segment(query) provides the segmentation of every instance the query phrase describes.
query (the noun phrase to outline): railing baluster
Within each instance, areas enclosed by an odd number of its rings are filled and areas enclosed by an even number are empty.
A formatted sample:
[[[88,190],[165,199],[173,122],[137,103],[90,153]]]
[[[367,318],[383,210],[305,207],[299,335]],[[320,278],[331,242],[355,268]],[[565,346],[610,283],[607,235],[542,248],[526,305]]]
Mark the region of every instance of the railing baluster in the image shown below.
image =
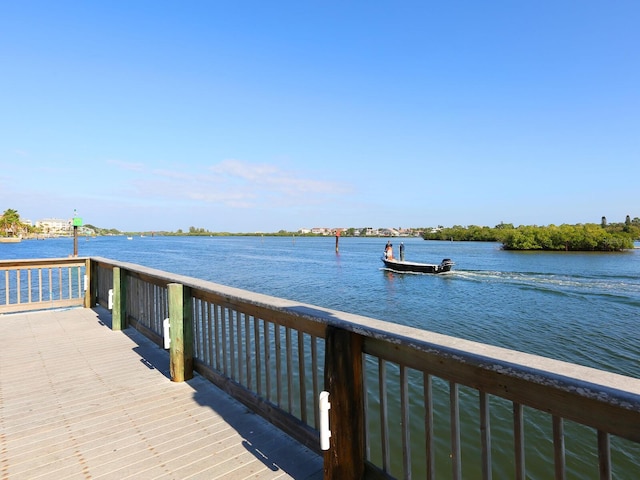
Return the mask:
[[[235,312],[236,326],[237,352],[238,374],[237,379],[240,384],[245,385],[244,355],[242,327],[242,319],[243,315],[241,312],[236,310]]]
[[[134,296],[127,296],[126,307],[128,314],[144,324],[146,326],[148,326],[143,316],[144,306],[143,307],[145,293],[144,286],[139,278],[129,276],[128,283],[131,283],[131,286],[126,288],[135,291]]]
[[[435,458],[434,439],[433,414],[432,375],[425,373],[423,375],[423,389],[425,418],[424,417],[425,440],[426,480],[435,480]]]
[[[555,480],[564,480],[566,477],[564,433],[564,426],[562,417],[552,415],[553,435],[554,459]]]
[[[403,463],[404,477],[406,480],[410,480],[412,476],[411,463],[411,450],[410,427],[409,400],[407,370],[406,366],[400,364],[400,391],[402,436],[403,456]]]
[[[168,288],[162,288],[161,291],[162,303],[161,303],[163,311],[163,313],[161,317],[161,321],[165,320],[164,319],[169,317],[168,304]]]
[[[262,357],[261,353],[260,330],[259,326],[261,321],[260,318],[254,316],[254,334],[255,356],[255,360],[256,364],[255,367],[256,389],[258,396],[262,397],[263,393],[262,386]]]
[[[198,356],[205,364],[208,364],[208,342],[207,327],[208,323],[207,312],[208,303],[203,299],[199,300],[200,306],[199,311],[200,323],[199,336],[200,352]]]
[[[151,329],[153,328],[153,324],[151,322],[151,318],[149,314],[148,302],[150,297],[149,293],[150,287],[149,283],[142,281],[144,280],[139,279],[140,296],[138,303],[138,318],[142,321],[144,325]],[[196,320],[198,314],[197,307],[193,304],[193,300],[189,298],[189,302],[192,303],[192,321]]]
[[[522,405],[518,403],[513,403],[514,442],[515,464],[515,478],[518,480],[523,480],[526,478],[525,465],[524,438],[523,413],[523,409]]]
[[[149,284],[148,289],[148,306],[150,322],[154,332],[162,333],[162,326],[158,320],[156,304],[158,287],[153,284]]]
[[[161,306],[160,300],[162,296],[162,287],[155,285],[152,292],[153,298],[152,300],[153,304],[152,306],[154,322],[156,326],[158,332],[162,332],[164,316],[162,315]]]
[[[21,304],[21,278],[20,273],[21,275],[21,271],[19,268],[16,273],[16,280],[17,300],[17,304]]]
[[[458,384],[453,381],[449,383],[450,391],[450,419],[451,441],[452,476],[454,480],[461,480],[461,463],[460,440],[460,426],[459,413]]]
[[[270,330],[269,325],[272,324],[265,319],[263,324],[264,336],[264,361],[265,381],[266,397],[268,401],[272,401],[271,380],[271,349],[270,334]]]
[[[144,314],[145,308],[144,304],[146,291],[145,292],[144,284],[140,278],[130,278],[129,281],[135,284],[131,287],[136,292],[134,297],[127,297],[127,311],[135,318],[149,328],[149,326]]]
[[[236,313],[235,310],[228,309],[228,311],[229,342],[230,370],[229,377],[235,380],[237,379],[236,372],[236,336],[234,323],[235,323],[234,318]]]
[[[288,413],[293,414],[293,369],[292,352],[292,348],[291,327],[285,327],[286,353],[287,382],[287,389]]]
[[[277,405],[282,408],[282,378],[281,355],[281,344],[280,329],[278,324],[274,324],[275,355],[276,371],[276,395]]]
[[[230,376],[229,373],[229,365],[227,348],[228,342],[227,326],[227,322],[226,315],[227,311],[226,307],[220,306],[221,314],[222,341],[222,354],[223,368],[223,372],[226,376]]]
[[[62,300],[63,298],[63,288],[62,271],[62,267],[58,267],[58,299]]]
[[[252,389],[252,369],[251,354],[252,350],[250,336],[251,338],[250,319],[250,315],[245,313],[244,315],[245,327],[245,346],[246,382],[247,388]]]
[[[598,430],[597,435],[599,470],[599,476],[600,480],[611,480],[612,476],[611,467],[610,438],[610,435],[604,431]]]
[[[221,343],[222,327],[220,319],[220,311],[221,309],[218,305],[214,305],[214,326],[215,348],[215,369],[225,371],[221,360]]]
[[[126,276],[126,270],[121,268],[121,274],[125,274],[124,280],[126,284],[121,288],[121,292],[125,292],[124,303],[122,304],[124,309],[123,318],[127,318],[129,316],[138,320],[140,319],[139,310],[140,312],[141,292],[139,286],[139,281],[136,277]],[[115,290],[114,292],[114,298],[116,297]]]
[[[299,394],[300,402],[300,418],[303,423],[307,424],[306,385],[305,351],[304,340],[304,334],[299,330],[297,331],[298,345],[298,377],[300,388]]]
[[[213,341],[212,330],[213,326],[212,309],[212,304],[207,301],[205,305],[206,313],[205,312],[206,322],[206,364],[211,367],[213,366]]]
[[[83,290],[84,284],[83,286],[84,282],[82,278],[82,269],[79,267],[76,268],[77,277],[78,293],[78,298],[83,297],[84,289]],[[89,272],[86,272],[87,275],[89,275]]]
[[[155,310],[155,314],[157,321],[159,331],[162,331],[164,319],[168,317],[164,315],[164,301],[163,303],[164,295],[164,290],[161,286],[157,286],[155,292],[155,304],[154,306]]]
[[[197,298],[193,298],[193,319],[198,323],[194,325],[193,340],[195,352],[194,356],[202,361],[206,358],[205,347],[205,335],[204,330],[205,326],[204,309],[205,305],[204,300]]]
[[[42,295],[43,291],[42,280],[42,268],[38,268],[38,284],[39,298],[39,302],[42,302]]]
[[[32,283],[31,273],[31,269],[29,269],[27,270],[28,274],[28,303],[31,303],[32,301],[32,288],[31,281]]]
[[[205,332],[205,350],[204,355],[206,364],[211,367],[213,364],[213,347],[212,330],[213,326],[212,309],[212,304],[207,300],[204,304],[204,310],[205,326],[204,324]]]
[[[313,401],[314,423],[314,428],[319,429],[319,383],[318,379],[319,371],[318,365],[317,344],[317,337],[312,335],[311,338],[311,368],[313,392]]]
[[[193,299],[193,303],[192,310],[193,314],[192,318],[193,326],[193,340],[194,356],[197,358],[201,358],[202,353],[201,352],[200,342],[201,330],[201,314],[200,316],[201,301],[198,299]]]
[[[378,381],[379,387],[380,417],[381,438],[382,458],[382,467],[384,472],[390,473],[390,456],[389,441],[388,426],[387,422],[388,418],[387,395],[386,374],[386,361],[380,357],[378,360]]]
[[[139,317],[143,324],[149,328],[153,330],[154,325],[153,325],[149,307],[149,300],[151,297],[150,293],[151,285],[146,282],[139,280],[140,284],[141,294],[141,301],[139,301]],[[193,318],[197,318],[198,312],[196,307],[193,303],[192,299],[188,300],[192,303],[192,309],[193,315],[192,320],[193,322]]]
[[[480,408],[480,421],[481,443],[482,465],[482,478],[485,480],[491,480],[492,476],[491,440],[490,413],[489,398],[487,393],[481,391],[479,392]]]
[[[152,285],[150,291],[151,298],[150,299],[150,313],[154,327],[154,331],[162,332],[162,321],[164,318],[159,315],[159,303],[158,301],[160,293],[160,287],[156,285]]]
[[[217,347],[216,342],[217,338],[216,321],[215,322],[216,314],[216,305],[208,300],[207,305],[207,317],[208,325],[207,323],[208,335],[208,365],[214,369],[218,369],[219,367],[216,363],[216,353]]]

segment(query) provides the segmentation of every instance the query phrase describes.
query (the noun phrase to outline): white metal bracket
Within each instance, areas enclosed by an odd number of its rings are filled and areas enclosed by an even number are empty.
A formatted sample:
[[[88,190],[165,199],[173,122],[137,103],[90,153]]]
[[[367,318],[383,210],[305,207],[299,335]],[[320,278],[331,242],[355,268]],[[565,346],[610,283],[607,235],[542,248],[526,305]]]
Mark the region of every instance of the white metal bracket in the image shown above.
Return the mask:
[[[108,308],[109,310],[113,310],[113,289],[109,289],[108,294]]]
[[[169,349],[171,340],[170,337],[170,320],[171,319],[167,318],[163,320],[163,333],[164,345],[164,349]]]
[[[321,450],[329,450],[330,446],[330,440],[331,434],[329,422],[329,411],[331,407],[329,400],[329,392],[325,391],[322,391],[319,396],[320,428],[320,444]]]

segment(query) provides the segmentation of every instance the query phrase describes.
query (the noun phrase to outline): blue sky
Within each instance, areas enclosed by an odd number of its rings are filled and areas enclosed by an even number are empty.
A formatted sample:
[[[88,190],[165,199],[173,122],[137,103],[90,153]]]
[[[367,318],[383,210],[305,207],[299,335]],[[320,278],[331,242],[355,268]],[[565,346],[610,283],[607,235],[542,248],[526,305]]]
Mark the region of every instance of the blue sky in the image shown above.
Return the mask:
[[[412,227],[464,225],[598,223],[604,214],[610,223],[640,216],[640,3],[636,1],[315,1],[39,1],[0,2],[0,210],[17,209],[23,219],[68,218],[76,208],[86,224],[131,231],[200,228],[233,232],[295,230],[305,227]]]

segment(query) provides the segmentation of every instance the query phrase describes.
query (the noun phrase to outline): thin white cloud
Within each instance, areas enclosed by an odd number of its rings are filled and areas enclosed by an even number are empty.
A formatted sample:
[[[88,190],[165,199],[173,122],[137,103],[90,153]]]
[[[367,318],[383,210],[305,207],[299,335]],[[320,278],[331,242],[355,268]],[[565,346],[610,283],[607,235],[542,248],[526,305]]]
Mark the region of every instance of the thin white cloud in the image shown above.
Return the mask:
[[[258,181],[266,176],[278,175],[279,173],[278,169],[271,165],[263,165],[252,164],[232,159],[227,159],[211,167],[210,170],[214,173],[220,175],[239,178],[251,181]]]
[[[145,167],[143,163],[126,162],[118,160],[109,160],[106,162],[110,165],[112,165],[124,170],[130,171],[134,171],[139,172],[144,171]]]
[[[163,168],[148,170],[146,174],[131,181],[129,185],[130,189],[127,193],[131,198],[136,197],[141,201],[168,203],[184,202],[206,205],[214,204],[233,209],[247,209],[261,207],[291,207],[305,205],[318,205],[330,200],[336,195],[342,194],[352,191],[347,185],[314,179],[296,172],[283,170],[274,165],[266,164],[257,164],[236,160],[226,160],[209,167],[184,167],[172,169]],[[121,162],[123,168],[139,171],[133,167],[140,164],[127,164]]]
[[[187,180],[191,181],[197,178],[193,173],[185,173],[185,171],[179,171],[163,169],[156,169],[152,171],[152,173],[161,177],[164,177],[172,179],[181,180]]]
[[[260,188],[267,188],[273,193],[278,193],[290,196],[313,193],[320,194],[331,194],[344,193],[349,190],[345,185],[334,182],[330,182],[306,178],[294,172],[280,170],[276,166],[264,164],[254,164],[230,159],[219,163],[209,168],[214,174]]]
[[[187,194],[191,199],[208,203],[221,203],[227,206],[235,208],[252,208],[256,206],[255,195],[235,192],[194,192]]]

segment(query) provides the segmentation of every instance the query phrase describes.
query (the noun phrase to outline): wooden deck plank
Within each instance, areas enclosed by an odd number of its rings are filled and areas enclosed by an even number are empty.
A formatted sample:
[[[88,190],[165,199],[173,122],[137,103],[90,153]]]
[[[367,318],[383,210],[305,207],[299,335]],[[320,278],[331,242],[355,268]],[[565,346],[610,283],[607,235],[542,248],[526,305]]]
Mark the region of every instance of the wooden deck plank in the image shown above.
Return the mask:
[[[0,353],[0,479],[74,478],[83,479],[184,479],[189,478],[322,479],[322,458],[296,442],[198,375],[188,382],[170,382],[168,354],[133,329],[117,332],[110,329],[110,315],[105,309],[75,309],[0,315],[0,337],[4,341]]]

